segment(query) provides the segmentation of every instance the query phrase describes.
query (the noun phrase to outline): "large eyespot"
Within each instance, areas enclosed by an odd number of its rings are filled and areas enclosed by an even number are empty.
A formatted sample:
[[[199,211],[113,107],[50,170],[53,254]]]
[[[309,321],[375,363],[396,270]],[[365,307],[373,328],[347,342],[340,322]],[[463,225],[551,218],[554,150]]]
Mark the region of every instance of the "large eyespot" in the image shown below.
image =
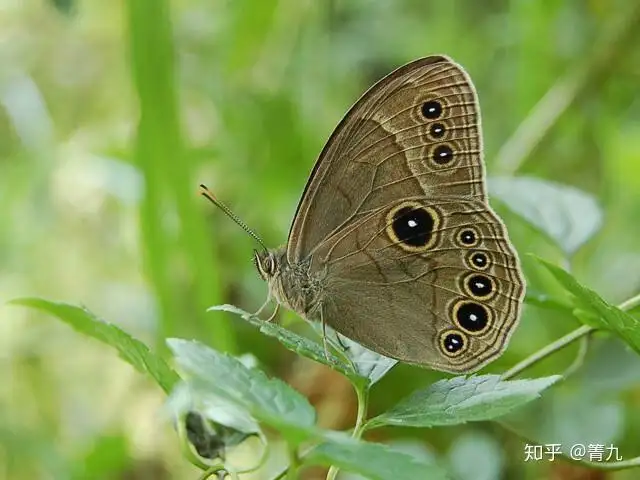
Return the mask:
[[[467,257],[467,262],[470,268],[477,270],[486,270],[490,265],[490,261],[486,253],[482,252],[471,252]]]
[[[386,231],[392,241],[408,251],[423,251],[428,249],[435,243],[436,237],[433,232],[438,229],[439,219],[437,212],[433,208],[424,206],[416,202],[404,202],[389,211],[386,218]]]
[[[491,313],[489,309],[481,304],[475,302],[465,301],[460,301],[453,306],[453,320],[462,330],[470,334],[475,335],[479,334],[487,330],[491,323]]]
[[[445,165],[451,163],[454,159],[454,153],[452,148],[447,144],[442,144],[435,147],[431,152],[431,158],[432,162],[439,166]]]
[[[447,330],[442,333],[439,340],[441,351],[446,355],[450,357],[455,357],[463,353],[468,348],[468,340],[464,334],[456,330]]]
[[[444,137],[446,133],[446,129],[443,123],[434,123],[430,125],[429,130],[429,135],[434,139],[440,139]]]
[[[476,246],[479,242],[479,236],[477,232],[474,228],[468,227],[464,227],[458,232],[457,236],[457,240],[460,245],[467,247],[471,247]]]
[[[496,292],[493,280],[488,276],[477,274],[473,274],[466,277],[463,282],[463,287],[466,293],[473,298],[483,300],[492,297]]]
[[[424,117],[428,119],[433,120],[440,118],[443,112],[443,107],[441,102],[435,100],[431,100],[426,102],[422,106],[421,111]]]

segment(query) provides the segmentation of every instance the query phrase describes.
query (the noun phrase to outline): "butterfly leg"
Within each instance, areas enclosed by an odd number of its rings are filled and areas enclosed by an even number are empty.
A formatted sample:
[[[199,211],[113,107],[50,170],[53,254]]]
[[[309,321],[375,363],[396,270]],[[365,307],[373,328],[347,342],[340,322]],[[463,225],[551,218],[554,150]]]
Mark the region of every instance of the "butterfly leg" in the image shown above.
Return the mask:
[[[269,294],[266,300],[260,308],[254,313],[250,316],[258,317],[262,312],[269,304],[271,301],[271,295]]]
[[[326,323],[324,320],[323,314],[323,310],[324,309],[320,308],[320,318],[322,330],[322,335],[325,358],[329,363],[330,358],[329,353],[329,346],[327,338],[326,329]]]
[[[266,321],[267,322],[272,322],[274,319],[279,310],[280,304],[276,304],[276,306],[273,313],[272,314]]]

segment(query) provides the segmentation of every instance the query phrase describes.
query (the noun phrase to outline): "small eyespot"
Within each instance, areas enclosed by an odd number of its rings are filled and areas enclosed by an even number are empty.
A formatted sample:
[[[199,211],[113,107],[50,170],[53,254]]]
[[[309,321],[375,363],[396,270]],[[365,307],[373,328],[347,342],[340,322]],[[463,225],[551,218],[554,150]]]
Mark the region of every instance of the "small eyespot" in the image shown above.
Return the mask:
[[[441,103],[435,100],[426,101],[422,106],[421,110],[424,117],[428,119],[433,120],[440,118],[443,112],[443,108]]]
[[[432,161],[438,165],[445,165],[451,162],[454,158],[454,153],[451,147],[445,143],[434,148],[431,155]]]
[[[496,291],[494,287],[494,284],[492,279],[484,275],[474,274],[466,278],[464,282],[464,290],[472,297],[478,299],[487,299],[493,296]]]
[[[478,270],[486,270],[489,266],[489,260],[487,256],[484,252],[472,252],[468,257],[468,263],[471,268]]]
[[[463,301],[456,303],[453,309],[453,318],[455,323],[464,331],[473,335],[482,333],[488,328],[491,322],[491,312],[484,306],[476,302]]]
[[[445,126],[441,123],[433,123],[429,128],[429,133],[432,138],[436,139],[440,139],[445,136],[446,131]]]
[[[476,246],[479,242],[479,237],[475,229],[471,228],[464,228],[459,231],[457,238],[460,244],[464,246],[471,247]]]
[[[468,345],[468,340],[462,333],[456,330],[450,330],[443,332],[440,336],[440,346],[443,353],[448,356],[455,357],[463,353],[466,349]]]

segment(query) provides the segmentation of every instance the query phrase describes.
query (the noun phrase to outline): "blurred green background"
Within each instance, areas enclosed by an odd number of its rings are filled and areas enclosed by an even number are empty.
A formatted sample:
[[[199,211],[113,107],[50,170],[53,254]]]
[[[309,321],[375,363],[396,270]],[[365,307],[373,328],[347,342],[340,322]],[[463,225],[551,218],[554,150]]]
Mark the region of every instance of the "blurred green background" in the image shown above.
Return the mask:
[[[476,84],[482,108],[488,175],[526,174],[574,186],[596,196],[605,214],[601,231],[570,260],[574,275],[615,303],[640,291],[640,8],[636,0],[553,1],[549,0],[428,1],[424,0],[136,0],[113,2],[58,0],[2,0],[0,7],[0,283],[0,479],[139,479],[196,478],[198,473],[181,456],[160,389],[116,357],[112,350],[40,314],[4,304],[15,297],[38,296],[83,305],[161,351],[167,336],[194,338],[233,354],[252,352],[266,371],[280,377],[308,396],[319,412],[321,425],[338,429],[350,428],[355,418],[355,399],[349,384],[335,373],[296,357],[234,317],[204,312],[212,304],[232,303],[251,311],[261,306],[267,291],[251,264],[253,241],[196,193],[198,183],[205,183],[273,247],[285,242],[293,212],[318,152],[343,114],[369,85],[402,63],[433,53],[446,53],[465,66]],[[368,438],[437,457],[462,479],[637,479],[637,470],[606,474],[560,461],[524,462],[524,443],[587,443],[594,439],[618,446],[624,459],[640,454],[640,361],[615,340],[597,337],[580,372],[535,405],[535,413],[518,415],[505,425],[479,424],[429,430],[385,429]],[[569,315],[529,306],[506,354],[485,370],[498,373],[577,326]],[[446,375],[399,365],[373,390],[371,410],[378,413],[409,391]],[[569,265],[560,250],[498,204],[521,256],[529,252]],[[570,363],[578,348],[574,345],[536,367],[529,375],[556,374]],[[524,266],[533,291],[554,291],[552,281],[524,258]],[[283,460],[277,452],[265,471],[274,471]],[[287,313],[279,319],[287,325],[295,319]],[[311,470],[306,478],[324,478]]]

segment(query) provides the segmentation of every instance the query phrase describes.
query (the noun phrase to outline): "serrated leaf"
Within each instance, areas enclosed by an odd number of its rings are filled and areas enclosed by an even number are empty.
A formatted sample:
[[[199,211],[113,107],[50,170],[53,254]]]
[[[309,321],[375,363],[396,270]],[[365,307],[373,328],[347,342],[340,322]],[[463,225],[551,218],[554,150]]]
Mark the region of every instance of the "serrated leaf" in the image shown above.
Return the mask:
[[[258,328],[261,333],[279,340],[287,349],[337,370],[347,376],[352,376],[355,372],[347,364],[331,352],[325,352],[322,345],[287,329],[275,323],[264,321],[253,315],[233,305],[226,304],[209,307],[206,311],[223,311],[236,314],[252,325]]]
[[[179,379],[177,375],[160,356],[154,353],[142,342],[134,338],[118,327],[97,317],[87,309],[64,303],[52,302],[47,300],[35,298],[15,299],[9,303],[25,306],[43,311],[55,316],[66,323],[79,332],[94,338],[116,349],[121,358],[138,370],[151,376],[167,394]]]
[[[291,441],[295,443],[309,439],[315,427],[315,411],[304,396],[277,378],[270,379],[261,371],[255,368],[248,368],[236,358],[220,353],[197,342],[178,339],[170,339],[166,341],[174,353],[177,364],[184,373],[192,393],[198,398],[219,397],[235,404],[244,409],[255,418],[275,428]]]
[[[571,255],[597,232],[602,224],[603,215],[600,207],[594,198],[587,193],[573,187],[531,177],[493,177],[488,180],[488,186],[491,197],[499,199],[509,209],[526,220],[544,233],[557,244],[566,254]]]
[[[582,285],[569,273],[563,269],[542,259],[534,257],[551,272],[554,277],[575,297],[577,310],[576,317],[589,325],[612,331],[622,338],[630,347],[640,354],[640,321],[617,307],[606,302],[594,291]]]
[[[456,377],[439,381],[426,388],[415,392],[384,413],[370,420],[367,424],[367,428],[389,425],[420,427],[429,427],[443,425],[452,425],[475,421],[489,420],[502,416],[539,397],[540,393],[562,377],[556,375],[537,379],[505,381],[498,375],[484,375],[468,377]]]
[[[371,480],[405,480],[428,479],[432,480],[449,479],[449,475],[438,465],[405,453],[397,451],[385,445],[360,441],[327,441],[314,448],[305,458],[305,464],[314,464],[328,466],[334,465],[342,469],[360,474]]]
[[[359,385],[371,385],[375,383],[395,365],[398,361],[376,354],[341,335],[335,333],[330,327],[326,327],[327,336],[333,346],[340,348],[350,362],[346,362],[331,352],[326,352],[323,345],[289,330],[277,324],[264,321],[239,308],[232,305],[211,306],[207,311],[224,311],[236,314],[257,328],[263,333],[276,339],[288,349],[338,371],[349,378],[353,382]],[[314,325],[321,335],[320,325]]]

